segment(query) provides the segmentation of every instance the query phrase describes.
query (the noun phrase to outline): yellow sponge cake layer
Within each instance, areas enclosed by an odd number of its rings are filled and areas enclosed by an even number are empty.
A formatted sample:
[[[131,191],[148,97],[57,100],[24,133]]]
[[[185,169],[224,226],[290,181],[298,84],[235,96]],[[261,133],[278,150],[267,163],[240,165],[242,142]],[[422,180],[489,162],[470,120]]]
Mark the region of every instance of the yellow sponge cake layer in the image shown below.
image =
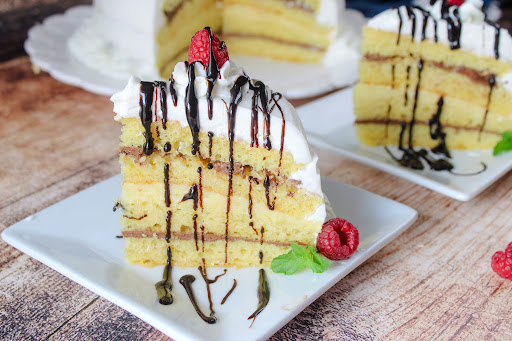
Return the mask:
[[[205,26],[209,26],[215,31],[219,31],[222,23],[222,16],[221,9],[217,4],[217,0],[166,0],[163,5],[162,9],[166,18],[166,24],[157,32],[156,40],[158,47],[156,55],[156,62],[162,78],[169,78],[176,63],[187,59],[190,39],[196,31],[203,29]]]
[[[315,14],[319,5],[319,1],[300,2],[275,0],[263,0],[259,1],[243,0],[224,0],[223,5],[223,37],[232,52],[301,62],[320,62],[323,57],[335,34],[336,27],[321,24],[315,20]]]

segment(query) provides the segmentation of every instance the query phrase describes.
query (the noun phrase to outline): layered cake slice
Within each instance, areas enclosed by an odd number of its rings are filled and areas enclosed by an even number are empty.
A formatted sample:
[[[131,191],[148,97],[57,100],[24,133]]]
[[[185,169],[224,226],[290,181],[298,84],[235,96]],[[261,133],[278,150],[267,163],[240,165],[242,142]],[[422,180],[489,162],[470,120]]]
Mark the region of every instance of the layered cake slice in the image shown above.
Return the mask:
[[[363,57],[359,67],[360,82],[354,88],[354,99],[357,135],[362,142],[371,146],[397,144],[435,148],[434,152],[447,152],[446,148],[457,149],[490,149],[499,141],[501,133],[512,128],[512,41],[508,31],[486,20],[482,10],[483,2],[479,0],[468,0],[459,6],[439,0],[424,8],[412,6],[389,9],[370,20],[365,28],[362,46]]]
[[[311,63],[321,63],[328,48],[336,36],[338,24],[338,0],[258,0],[223,0],[223,37],[233,53],[259,56],[282,60]]]
[[[125,89],[112,97],[116,119],[123,125],[120,148],[120,159],[124,181],[119,205],[123,210],[121,221],[122,233],[126,242],[125,255],[129,262],[150,266],[165,264],[168,259],[168,246],[172,254],[172,263],[179,266],[269,266],[273,258],[289,251],[291,242],[314,246],[326,216],[325,204],[316,163],[318,158],[310,148],[300,121],[292,105],[278,93],[267,88],[261,81],[253,80],[228,59],[227,47],[207,28],[195,34],[190,49],[188,62],[177,63],[169,82],[144,82],[132,77]]]

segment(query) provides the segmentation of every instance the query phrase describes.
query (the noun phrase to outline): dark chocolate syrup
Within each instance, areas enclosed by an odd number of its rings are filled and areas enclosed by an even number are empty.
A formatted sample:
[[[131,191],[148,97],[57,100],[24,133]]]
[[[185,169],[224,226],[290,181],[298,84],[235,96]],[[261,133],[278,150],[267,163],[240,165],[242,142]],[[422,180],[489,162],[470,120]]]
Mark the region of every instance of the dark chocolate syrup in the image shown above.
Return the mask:
[[[208,65],[206,69],[206,78],[208,82],[208,87],[206,96],[207,100],[208,110],[208,118],[211,120],[213,116],[213,111],[212,96],[211,96],[213,88],[219,76],[219,71],[217,63],[215,57],[213,47],[213,35],[212,31],[210,27],[203,28],[208,31],[210,44],[209,59]]]
[[[202,252],[204,253],[205,237],[205,229],[204,225],[201,225],[201,234],[202,248]]]
[[[209,142],[209,156],[210,160],[212,156],[212,151],[213,141],[214,133],[210,131],[208,132]],[[211,169],[210,167],[209,169]]]
[[[410,149],[412,149],[413,128],[415,124],[416,118],[416,112],[418,97],[420,84],[421,82],[421,75],[423,70],[423,66],[424,62],[423,59],[420,59],[418,65],[418,80],[416,86],[414,100],[412,111],[412,116],[411,121],[409,127],[409,139],[408,144]]]
[[[193,206],[194,210],[197,210],[198,204],[198,189],[197,184],[194,183],[191,187],[188,193],[185,194],[182,199],[181,202],[192,199],[193,201]]]
[[[414,37],[416,32],[416,25],[417,19],[415,14],[411,7],[412,6],[406,6],[407,14],[409,18],[412,22],[411,35],[411,41],[414,41]]]
[[[212,163],[208,163],[207,168],[211,170],[212,168],[213,170],[213,164]]]
[[[258,298],[259,302],[256,311],[249,316],[248,319],[252,319],[254,318],[262,312],[267,305],[269,301],[270,296],[270,292],[268,282],[266,278],[266,274],[264,269],[260,269],[259,272],[258,296]]]
[[[264,126],[265,136],[263,144],[267,150],[272,150],[272,145],[270,139],[270,112],[268,108],[268,100],[265,83],[257,80],[254,84],[250,84],[250,88],[255,92],[252,99],[251,134],[251,147],[255,144],[258,148],[258,140],[257,136],[258,132],[258,109],[260,108],[264,115]],[[261,107],[258,106],[258,98],[261,105]]]
[[[198,197],[199,205],[201,209],[202,212],[203,208],[203,197],[202,178],[202,167],[198,167],[197,171],[199,175],[198,190]]]
[[[157,283],[155,285],[159,299],[159,303],[163,305],[169,305],[173,303],[173,297],[171,293],[172,289],[172,282],[171,277],[172,267],[171,262],[172,258],[172,254],[170,246],[167,249],[167,263],[165,266],[163,274],[163,279]]]
[[[494,51],[495,59],[499,59],[500,54],[499,53],[500,38],[500,34],[501,30],[499,25],[496,23],[486,19],[485,22],[490,25],[494,27],[495,31],[494,44]]]
[[[116,202],[115,205],[114,205],[112,210],[114,211],[112,212],[116,212],[117,209],[120,208],[124,210],[124,208],[122,204],[120,202]]]
[[[227,206],[226,213],[225,236],[225,263],[227,263],[228,253],[228,244],[229,222],[229,217],[231,202],[231,198],[233,190],[232,186],[233,184],[234,159],[233,155],[234,141],[235,136],[236,114],[238,106],[242,99],[242,95],[241,88],[250,80],[246,75],[238,77],[230,91],[231,99],[228,114],[228,127],[229,149],[229,178],[228,187]]]
[[[194,155],[198,152],[200,143],[199,138],[200,125],[199,121],[198,100],[196,96],[195,89],[195,62],[188,64],[188,84],[186,90],[185,103],[185,107],[186,111],[187,121],[189,125],[193,139],[192,148],[192,154]]]
[[[172,147],[170,142],[166,142],[164,146],[164,152],[169,152],[171,151]]]
[[[193,217],[193,223],[194,237],[196,249],[196,251],[199,251],[198,242],[198,238],[197,223],[197,219],[198,215],[196,213]]]
[[[447,36],[450,43],[450,47],[453,51],[453,49],[459,49],[460,47],[461,23],[458,11],[458,8],[450,5],[447,1],[443,1],[441,8],[441,13],[442,19],[446,20],[447,24]],[[452,14],[449,13],[452,8]]]
[[[116,237],[115,235],[115,238],[120,239],[125,238],[121,235],[117,235]]]
[[[282,97],[282,94],[278,92],[273,92],[271,98],[274,102],[271,112],[276,106],[278,108],[281,114],[282,118],[281,140],[280,151],[280,155],[278,167],[278,177],[280,174],[281,166],[284,147],[285,135],[286,120],[285,119],[284,114],[281,107],[278,102]]]
[[[226,270],[225,268],[223,273],[217,276],[212,280],[207,278],[207,272],[205,263],[205,259],[203,257],[202,262],[203,262],[203,266],[199,266],[198,269],[202,277],[205,282],[207,290],[208,301],[209,301],[210,316],[212,316],[216,313],[213,309],[213,301],[212,303],[210,284],[212,284],[216,282],[220,277],[225,275],[227,272],[227,268]]]
[[[167,243],[169,243],[171,238],[171,228],[172,212],[169,210],[168,210],[166,218],[166,236],[165,238]]]
[[[410,71],[411,67],[409,64],[406,69],[407,76],[406,77],[406,81],[404,97],[404,106],[407,106],[408,102],[408,92],[410,76]]]
[[[216,322],[216,318],[214,315],[208,316],[205,315],[200,309],[195,298],[191,285],[195,280],[195,277],[192,275],[186,275],[181,277],[179,281],[185,289],[190,300],[194,308],[203,321],[207,322],[209,324],[215,324]]]
[[[266,197],[267,205],[270,210],[274,210],[275,201],[275,197],[272,203],[270,203],[270,195],[269,191],[270,187],[270,180],[268,174],[265,178],[264,183],[265,193]]]
[[[224,297],[221,302],[221,305],[223,305],[226,301],[228,298],[232,293],[236,287],[237,286],[237,282],[236,279],[233,279],[233,285],[232,287],[227,293]]]
[[[155,81],[155,87],[159,88],[160,98],[160,105],[162,113],[162,125],[165,131],[167,128],[167,118],[168,114],[167,107],[167,87],[166,82],[160,81]]]
[[[253,178],[254,177],[250,176],[248,178],[249,183],[248,198],[248,210],[249,218],[252,219],[252,207],[253,203],[252,198],[252,182]]]
[[[145,218],[146,216],[147,218],[147,214],[143,214],[145,215],[139,217],[135,217],[131,216],[123,215],[124,218],[136,220],[141,220]]]
[[[385,133],[386,139],[388,136],[389,126],[390,116],[392,108],[392,96],[390,96],[390,100],[388,106],[386,117],[386,122]],[[395,85],[395,64],[393,64],[391,68],[391,89],[393,92]]]
[[[169,174],[169,164],[167,163],[165,163],[164,168],[164,183],[165,197],[165,201],[166,207],[168,207],[169,209],[171,202],[170,193]]]
[[[170,87],[169,87],[171,98],[175,107],[177,106],[177,99],[178,101],[177,93],[174,86],[175,85],[175,81],[173,77],[171,75],[170,82]]]
[[[398,17],[399,18],[399,22],[398,35],[396,43],[397,47],[399,45],[401,36],[401,32],[403,21],[403,20],[402,16],[400,12],[400,8],[396,8]]]
[[[153,120],[153,113],[151,108],[152,106],[154,90],[154,83],[150,82],[146,82],[142,81],[140,84],[140,93],[139,106],[140,104],[139,114],[141,122],[145,130],[144,136],[146,141],[143,147],[143,151],[145,155],[152,155],[154,148],[154,141],[151,130],[151,124]]]
[[[265,232],[263,225],[260,230],[260,245],[264,245],[263,244],[264,230]],[[261,264],[262,264],[263,257],[263,253],[261,249],[259,252],[260,265]]]
[[[489,89],[488,99],[485,112],[483,121],[479,131],[480,133],[479,138],[480,140],[480,136],[485,126],[488,114],[491,101],[492,95],[496,80],[494,74],[492,74],[489,80]]]
[[[443,97],[440,97],[437,104],[438,108],[437,111],[432,118],[428,122],[430,131],[430,135],[432,139],[437,140],[435,139],[440,139],[440,144],[431,150],[435,154],[442,154],[451,159],[451,154],[447,148],[445,139],[447,134],[442,131],[442,125],[440,120],[444,101]]]

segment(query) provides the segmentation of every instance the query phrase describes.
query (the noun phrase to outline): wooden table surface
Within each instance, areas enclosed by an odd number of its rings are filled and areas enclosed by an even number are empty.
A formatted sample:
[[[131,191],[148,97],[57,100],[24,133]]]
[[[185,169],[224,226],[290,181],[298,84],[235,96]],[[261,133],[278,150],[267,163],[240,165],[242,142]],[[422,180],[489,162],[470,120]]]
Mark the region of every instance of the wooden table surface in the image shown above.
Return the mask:
[[[512,241],[512,173],[507,174],[471,202],[462,203],[383,172],[318,149],[320,157],[320,169],[323,174],[411,206],[420,213],[417,222],[399,237],[338,283],[273,336],[272,340],[407,340],[418,339],[441,340],[512,340],[512,282],[499,278],[490,268],[491,255]],[[112,105],[109,99],[54,80],[46,73],[33,74],[28,57],[20,57],[0,64],[0,231],[30,215],[92,185],[119,173],[118,154],[119,124],[113,121]],[[6,244],[0,240],[0,339],[11,340],[46,339],[87,340],[133,339],[152,340],[168,340],[165,335],[136,317]]]

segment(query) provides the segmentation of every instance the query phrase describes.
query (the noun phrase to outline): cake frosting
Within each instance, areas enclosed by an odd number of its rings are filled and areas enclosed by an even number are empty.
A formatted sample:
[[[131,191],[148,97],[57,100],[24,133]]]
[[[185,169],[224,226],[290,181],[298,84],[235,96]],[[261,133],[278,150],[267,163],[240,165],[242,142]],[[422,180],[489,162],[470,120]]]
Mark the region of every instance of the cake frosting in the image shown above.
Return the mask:
[[[407,35],[414,31],[414,37],[415,41],[421,41],[424,33],[424,39],[435,40],[437,35],[437,42],[449,45],[449,20],[445,19],[447,15],[456,25],[459,20],[462,24],[459,41],[461,49],[466,50],[480,57],[484,56],[495,57],[495,39],[499,39],[497,46],[498,57],[507,61],[512,61],[512,40],[507,30],[497,27],[485,20],[485,15],[482,11],[483,1],[479,0],[466,0],[458,9],[454,6],[449,7],[449,12],[443,16],[443,0],[438,0],[433,5],[425,6],[422,10],[418,7],[408,7],[413,14],[412,16],[406,6],[387,10],[374,17],[368,22],[368,26],[377,29]],[[425,20],[427,20],[426,28],[422,29]],[[426,10],[427,16],[422,15]],[[414,24],[416,29],[412,30]]]
[[[305,133],[300,120],[294,108],[284,97],[279,100],[280,110],[271,110],[270,115],[270,138],[272,149],[281,150],[281,140],[283,140],[283,151],[291,153],[295,162],[303,164],[303,168],[291,175],[290,179],[300,181],[299,187],[318,194],[322,193],[317,167],[318,158],[306,140]],[[207,132],[211,131],[216,135],[228,137],[228,122],[227,115],[231,89],[238,78],[245,75],[244,71],[232,61],[227,61],[219,70],[220,75],[212,91],[212,104],[213,114],[210,120],[208,116],[207,91],[208,87],[207,72],[201,63],[195,64],[195,92],[198,100],[200,131]],[[179,122],[182,127],[189,126],[185,109],[186,91],[189,84],[186,62],[180,62],[175,67],[172,77],[177,96],[177,103],[175,107],[170,97],[167,101],[167,119]],[[140,79],[132,77],[122,91],[112,96],[116,118],[139,118]],[[251,125],[252,93],[247,82],[242,88],[242,100],[238,105],[236,123],[234,134],[235,139],[251,143]],[[154,119],[164,117],[160,101],[156,101],[152,108]],[[323,221],[325,217],[325,208],[320,208],[313,219]],[[262,128],[257,136],[258,145],[263,146],[265,142],[265,135]],[[258,127],[264,127],[264,115],[258,115]],[[170,96],[170,82],[166,82],[166,91],[165,96]],[[162,94],[161,88],[156,88],[158,99]],[[283,124],[285,138],[281,139]]]

